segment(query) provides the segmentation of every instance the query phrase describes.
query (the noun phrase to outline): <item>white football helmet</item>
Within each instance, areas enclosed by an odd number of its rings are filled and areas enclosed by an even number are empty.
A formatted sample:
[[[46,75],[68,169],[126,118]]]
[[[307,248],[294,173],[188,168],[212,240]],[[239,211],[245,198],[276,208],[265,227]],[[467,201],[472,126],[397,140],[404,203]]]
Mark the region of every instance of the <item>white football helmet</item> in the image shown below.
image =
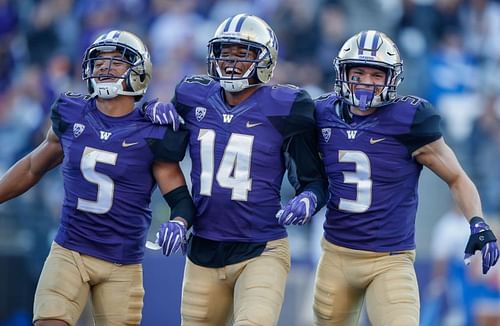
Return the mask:
[[[238,92],[251,86],[249,79],[254,77],[261,83],[267,83],[271,78],[277,61],[278,49],[278,42],[275,33],[265,21],[256,16],[245,14],[238,14],[223,21],[217,28],[213,38],[208,42],[208,75],[219,81],[221,85],[226,91],[233,92]],[[237,62],[252,62],[252,64],[242,76],[235,76],[234,72],[228,76],[223,75],[219,64],[222,47],[233,45],[235,44],[242,45],[255,52],[257,56],[255,60],[247,58],[237,58],[233,61],[235,66]]]
[[[149,51],[139,37],[129,32],[125,31],[114,30],[100,35],[85,52],[82,67],[82,77],[87,83],[88,90],[90,95],[108,99],[121,95],[134,96],[136,101],[140,100],[146,91],[152,76],[152,66]],[[131,67],[121,76],[94,74],[94,65],[96,60],[109,60],[109,68],[113,60],[117,60],[127,63]],[[104,58],[100,56],[107,52],[113,52],[117,51],[122,54],[121,58]],[[105,77],[116,78],[116,81],[97,83],[95,79]]]
[[[403,62],[398,49],[394,42],[384,33],[373,30],[359,32],[349,39],[343,45],[334,61],[336,73],[335,87],[334,90],[337,95],[342,97],[344,101],[363,110],[373,107],[379,107],[386,104],[397,96],[397,88],[403,79]],[[352,86],[356,84],[362,84],[355,80],[348,80],[348,70],[355,66],[365,66],[380,69],[386,72],[386,81],[381,92],[375,95],[375,89],[369,94],[362,92],[362,97],[352,91]],[[367,85],[366,86],[373,87],[373,85]]]

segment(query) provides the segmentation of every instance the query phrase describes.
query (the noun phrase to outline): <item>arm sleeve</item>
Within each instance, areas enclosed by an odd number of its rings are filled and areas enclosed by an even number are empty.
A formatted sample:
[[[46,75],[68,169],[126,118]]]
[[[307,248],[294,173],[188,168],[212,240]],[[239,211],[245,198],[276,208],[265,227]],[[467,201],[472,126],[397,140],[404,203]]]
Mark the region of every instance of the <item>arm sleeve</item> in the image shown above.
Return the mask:
[[[288,179],[297,192],[310,191],[314,192],[318,200],[317,211],[325,204],[327,195],[327,183],[325,174],[323,164],[319,155],[319,148],[317,140],[314,113],[314,104],[312,100],[306,92],[300,92],[292,107],[290,114],[286,120],[284,132],[285,136],[283,151],[288,172]]]
[[[441,117],[429,102],[421,102],[421,103],[416,110],[409,133],[397,137],[408,149],[409,153],[412,153],[419,148],[436,140],[442,137],[441,128],[440,130]]]

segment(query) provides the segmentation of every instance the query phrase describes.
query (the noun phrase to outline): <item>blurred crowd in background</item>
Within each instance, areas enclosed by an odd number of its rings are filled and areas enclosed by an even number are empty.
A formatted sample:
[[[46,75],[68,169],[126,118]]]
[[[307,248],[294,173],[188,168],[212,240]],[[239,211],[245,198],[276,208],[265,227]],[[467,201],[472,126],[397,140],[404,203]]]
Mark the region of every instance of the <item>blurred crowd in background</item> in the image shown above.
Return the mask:
[[[405,79],[399,88],[400,94],[411,94],[428,99],[442,115],[445,137],[476,184],[482,197],[485,214],[494,226],[500,221],[500,0],[187,0],[0,0],[0,174],[41,142],[49,125],[50,106],[59,93],[69,91],[86,93],[86,87],[81,78],[81,63],[84,50],[100,33],[114,29],[123,29],[136,33],[147,43],[153,60],[153,79],[145,98],[169,100],[177,83],[185,75],[206,73],[207,43],[219,23],[228,16],[243,12],[258,15],[268,22],[277,34],[279,42],[279,60],[272,83],[293,83],[306,88],[313,97],[332,90],[335,75],[332,62],[343,42],[354,33],[364,29],[377,29],[389,35],[399,46],[404,61]],[[468,234],[467,223],[452,206],[445,188],[436,188],[437,181],[425,178],[420,187],[422,202],[418,218],[417,243],[418,250],[417,263],[434,272],[422,273],[422,325],[480,325],[478,311],[485,311],[486,319],[500,312],[500,267],[495,267],[489,278],[471,274],[459,263]],[[0,206],[0,326],[5,319],[12,325],[16,311],[26,309],[29,314],[35,284],[57,224],[64,191],[59,171],[55,169],[34,189],[21,197]],[[314,265],[319,241],[322,215],[316,215],[317,224],[300,230],[291,229],[292,255],[299,261],[301,254]],[[159,196],[155,196],[152,206],[156,223],[166,215],[168,209]],[[292,195],[290,188],[284,185],[285,198]],[[433,233],[437,240],[430,241]]]

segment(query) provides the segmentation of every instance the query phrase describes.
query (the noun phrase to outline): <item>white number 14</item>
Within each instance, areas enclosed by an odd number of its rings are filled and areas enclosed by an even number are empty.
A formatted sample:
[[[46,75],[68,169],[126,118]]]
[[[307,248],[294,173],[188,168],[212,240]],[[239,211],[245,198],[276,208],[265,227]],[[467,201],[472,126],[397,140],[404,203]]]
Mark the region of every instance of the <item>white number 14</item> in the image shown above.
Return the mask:
[[[230,199],[240,201],[247,201],[248,197],[248,192],[251,191],[252,181],[250,177],[251,158],[254,136],[234,133],[230,137],[226,146],[224,152],[216,177],[218,184],[224,188],[232,189],[232,195]],[[199,134],[197,138],[200,142],[201,167],[200,186],[200,194],[211,197],[214,173],[214,153],[216,132],[211,129],[200,129]]]

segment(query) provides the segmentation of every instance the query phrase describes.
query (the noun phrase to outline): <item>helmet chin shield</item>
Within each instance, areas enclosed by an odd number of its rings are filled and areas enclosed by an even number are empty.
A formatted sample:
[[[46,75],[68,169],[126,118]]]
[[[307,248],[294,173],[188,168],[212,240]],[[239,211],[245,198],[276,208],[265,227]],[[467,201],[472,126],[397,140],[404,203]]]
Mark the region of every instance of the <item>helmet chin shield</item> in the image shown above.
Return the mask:
[[[267,83],[271,78],[276,64],[278,49],[277,39],[273,31],[263,20],[256,16],[244,14],[239,14],[228,18],[220,24],[215,33],[213,38],[208,42],[208,55],[207,59],[208,67],[208,75],[219,81],[221,85],[226,91],[233,92],[237,92],[249,87],[254,86],[255,82],[260,83]],[[236,46],[255,52],[257,58],[253,59],[246,57],[237,57],[226,58],[220,56],[224,47]],[[252,63],[244,73],[236,73],[236,68],[238,63]],[[225,68],[231,68],[231,64],[227,64],[228,62],[232,63],[232,69],[224,71],[221,67],[221,61],[225,61]]]
[[[250,84],[250,79],[253,74],[254,76],[255,62],[250,66],[240,78],[234,72],[236,68],[236,62],[234,62],[232,69],[232,73],[227,76],[222,72],[219,63],[215,62],[217,72],[218,76],[224,76],[218,79],[222,88],[229,92],[238,92],[249,87],[254,86],[254,84]]]
[[[334,61],[336,76],[334,92],[344,100],[347,104],[358,107],[364,112],[370,108],[383,106],[388,104],[397,97],[397,88],[403,79],[403,63],[398,49],[392,40],[383,33],[372,30],[358,33],[345,42]],[[378,69],[386,72],[386,79],[385,84],[381,85],[366,84],[360,83],[358,79],[348,80],[348,73],[350,68],[364,66]]]

